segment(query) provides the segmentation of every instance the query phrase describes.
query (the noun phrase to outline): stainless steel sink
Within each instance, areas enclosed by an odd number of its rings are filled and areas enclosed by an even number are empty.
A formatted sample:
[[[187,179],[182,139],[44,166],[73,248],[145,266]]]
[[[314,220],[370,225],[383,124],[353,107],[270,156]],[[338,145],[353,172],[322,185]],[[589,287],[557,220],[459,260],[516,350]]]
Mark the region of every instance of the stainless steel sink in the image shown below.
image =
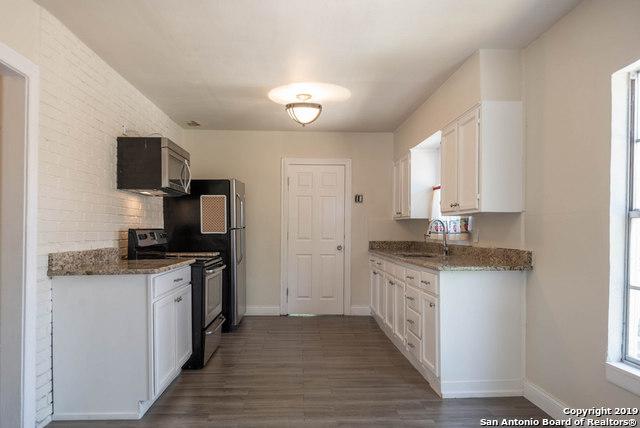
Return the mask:
[[[411,258],[437,258],[441,256],[436,254],[430,253],[399,253],[398,255],[402,257]]]

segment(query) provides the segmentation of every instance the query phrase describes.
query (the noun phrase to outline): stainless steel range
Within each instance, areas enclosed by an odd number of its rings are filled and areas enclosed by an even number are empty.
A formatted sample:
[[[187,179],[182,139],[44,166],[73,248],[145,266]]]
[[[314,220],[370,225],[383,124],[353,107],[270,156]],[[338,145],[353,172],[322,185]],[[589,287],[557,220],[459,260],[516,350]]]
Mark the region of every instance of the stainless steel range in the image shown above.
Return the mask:
[[[217,252],[167,252],[168,245],[167,232],[163,229],[129,229],[128,238],[128,259],[187,258],[193,258],[197,261],[191,265],[192,300],[192,335],[193,351],[191,357],[182,368],[189,369],[199,369],[204,367],[219,345],[221,338],[221,330],[226,317],[222,314],[223,290],[223,274],[226,267],[222,258]]]

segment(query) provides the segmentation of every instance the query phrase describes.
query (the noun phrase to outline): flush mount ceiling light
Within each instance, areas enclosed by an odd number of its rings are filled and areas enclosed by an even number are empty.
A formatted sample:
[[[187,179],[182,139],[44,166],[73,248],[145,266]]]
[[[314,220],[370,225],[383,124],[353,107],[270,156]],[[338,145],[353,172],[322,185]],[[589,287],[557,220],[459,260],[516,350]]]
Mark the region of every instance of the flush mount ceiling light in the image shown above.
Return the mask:
[[[285,108],[291,119],[304,126],[315,121],[320,115],[322,111],[322,105],[318,103],[306,102],[311,98],[311,94],[298,94],[297,97],[300,102],[288,103]]]
[[[349,98],[351,94],[346,88],[331,84],[314,82],[304,82],[300,83],[295,83],[278,87],[271,90],[268,95],[271,100],[277,103],[284,105],[287,112],[292,119],[303,126],[313,122],[319,117],[322,111],[322,103],[326,102],[343,101]]]

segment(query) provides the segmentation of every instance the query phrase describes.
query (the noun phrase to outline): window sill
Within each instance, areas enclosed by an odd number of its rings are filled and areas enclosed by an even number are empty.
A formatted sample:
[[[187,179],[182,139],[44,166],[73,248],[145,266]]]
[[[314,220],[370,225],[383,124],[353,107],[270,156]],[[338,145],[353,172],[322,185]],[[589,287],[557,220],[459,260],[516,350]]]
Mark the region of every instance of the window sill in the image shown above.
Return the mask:
[[[640,369],[634,367],[628,364],[621,362],[606,362],[606,377],[608,381],[615,384],[620,387],[637,395],[640,395]]]

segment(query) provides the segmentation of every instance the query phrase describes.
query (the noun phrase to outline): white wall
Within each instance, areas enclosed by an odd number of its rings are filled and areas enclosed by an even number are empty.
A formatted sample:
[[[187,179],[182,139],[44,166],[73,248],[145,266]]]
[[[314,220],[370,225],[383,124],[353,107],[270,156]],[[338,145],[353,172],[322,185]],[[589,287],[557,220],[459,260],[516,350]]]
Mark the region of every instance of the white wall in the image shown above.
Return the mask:
[[[25,172],[26,156],[23,143],[26,136],[26,80],[0,64],[0,260],[0,374],[0,413],[4,424],[16,426],[20,424],[22,412],[20,407],[22,386],[21,369],[23,359],[22,344],[22,333],[24,326],[22,314],[23,290],[20,286],[24,280],[23,268],[25,263],[23,249],[24,212],[25,208],[22,189],[15,184],[25,182]]]
[[[534,269],[529,275],[527,289],[526,378],[572,407],[606,406],[610,407],[638,406],[638,397],[608,382],[604,377],[608,327],[607,322],[609,282],[609,189],[611,125],[611,74],[640,58],[640,2],[633,0],[600,1],[586,0],[524,50],[527,173],[526,182],[525,246],[535,253]]]
[[[116,190],[116,138],[122,131],[122,124],[143,134],[159,132],[181,144],[182,129],[102,60],[53,16],[29,0],[0,0],[0,41],[10,46],[40,66],[41,84],[39,163],[38,285],[37,378],[37,420],[46,422],[52,410],[51,377],[51,284],[46,275],[48,252],[120,246],[127,227],[162,227],[162,200],[132,195]]]
[[[352,158],[352,193],[364,193],[364,204],[352,204],[352,305],[369,305],[367,259],[368,241],[378,239],[406,239],[412,236],[391,219],[392,205],[392,168],[393,142],[391,133],[342,133],[235,131],[187,131],[185,147],[190,151],[194,178],[238,178],[246,183],[247,203],[247,297],[249,306],[280,306],[280,226],[281,158],[286,157],[327,158]]]

